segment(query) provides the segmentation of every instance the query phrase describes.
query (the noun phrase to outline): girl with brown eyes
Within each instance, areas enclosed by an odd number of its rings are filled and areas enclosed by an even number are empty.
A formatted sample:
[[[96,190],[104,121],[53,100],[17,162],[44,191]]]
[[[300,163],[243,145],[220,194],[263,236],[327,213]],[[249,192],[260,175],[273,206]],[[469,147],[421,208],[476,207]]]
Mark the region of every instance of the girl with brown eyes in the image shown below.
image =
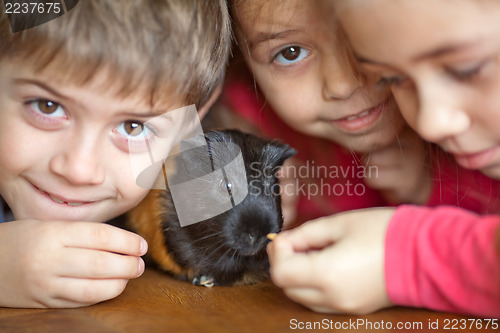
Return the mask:
[[[332,7],[329,1],[301,1],[293,0],[267,1],[244,1],[230,1],[230,11],[234,23],[233,27],[241,57],[236,57],[227,79],[224,95],[225,104],[258,132],[267,136],[284,140],[299,151],[294,164],[283,169],[283,175],[289,170],[290,177],[284,179],[287,191],[283,193],[285,228],[310,219],[347,210],[409,202],[435,205],[441,203],[440,198],[432,193],[432,169],[429,165],[425,145],[403,121],[389,88],[378,83],[378,78],[364,74],[356,64],[343,34],[333,17]],[[343,174],[320,173],[333,166],[342,168]],[[298,180],[292,178],[300,168],[309,170]],[[250,74],[244,75],[245,66]],[[377,172],[364,172],[371,168]]]

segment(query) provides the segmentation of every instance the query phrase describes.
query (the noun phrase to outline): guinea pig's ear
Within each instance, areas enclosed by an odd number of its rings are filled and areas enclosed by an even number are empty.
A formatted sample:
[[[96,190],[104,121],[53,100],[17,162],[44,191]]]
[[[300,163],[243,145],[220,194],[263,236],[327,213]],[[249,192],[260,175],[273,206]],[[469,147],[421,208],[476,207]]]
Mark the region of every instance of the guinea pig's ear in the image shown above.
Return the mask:
[[[274,141],[267,145],[271,158],[270,164],[275,168],[279,168],[283,165],[286,160],[296,155],[297,151],[286,144],[281,143],[276,141]]]

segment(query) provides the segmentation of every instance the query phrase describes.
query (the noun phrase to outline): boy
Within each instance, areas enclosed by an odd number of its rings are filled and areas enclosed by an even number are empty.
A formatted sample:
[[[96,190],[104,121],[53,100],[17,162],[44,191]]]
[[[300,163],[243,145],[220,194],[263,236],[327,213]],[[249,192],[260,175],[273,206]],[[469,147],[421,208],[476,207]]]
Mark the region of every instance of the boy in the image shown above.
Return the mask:
[[[6,127],[0,131],[0,194],[12,211],[16,221],[0,224],[0,266],[0,306],[17,307],[75,307],[89,305],[115,297],[123,291],[129,279],[140,276],[145,269],[141,257],[147,250],[147,243],[139,236],[102,223],[127,211],[138,203],[148,191],[137,186],[129,161],[134,145],[155,138],[159,130],[144,124],[152,118],[187,105],[195,104],[203,115],[217,95],[216,89],[223,76],[230,43],[229,19],[224,1],[83,0],[65,15],[30,29],[12,33],[10,24],[19,28],[18,17],[7,17],[4,6],[0,14],[0,124]]]

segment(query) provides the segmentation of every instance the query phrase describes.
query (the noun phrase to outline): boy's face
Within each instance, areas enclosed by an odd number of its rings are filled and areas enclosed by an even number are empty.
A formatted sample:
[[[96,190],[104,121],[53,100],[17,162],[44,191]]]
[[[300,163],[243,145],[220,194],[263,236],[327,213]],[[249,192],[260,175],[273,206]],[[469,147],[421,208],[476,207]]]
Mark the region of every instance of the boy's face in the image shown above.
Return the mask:
[[[161,110],[151,110],[148,100],[140,95],[121,98],[108,89],[103,89],[104,72],[99,72],[90,83],[82,87],[59,81],[48,73],[36,74],[25,66],[2,60],[0,64],[0,137],[0,192],[11,208],[16,219],[103,221],[113,218],[135,206],[146,195],[147,190],[136,185],[135,178],[131,170],[128,150],[130,142],[142,144],[145,138],[156,135],[147,127],[141,133],[131,131],[146,121],[169,110],[185,106],[181,104],[163,105]]]
[[[314,136],[325,138],[360,152],[369,151],[377,146],[384,146],[396,140],[396,136],[404,122],[387,87],[380,88],[370,77],[365,84],[356,78],[346,51],[346,43],[339,38],[332,7],[329,1],[247,1],[237,3],[235,16],[241,28],[239,35],[242,52],[267,100],[282,119],[289,125],[299,131]]]
[[[457,162],[466,168],[477,169],[494,178],[500,178],[500,5],[497,0],[462,0],[458,1],[430,0],[415,1],[411,0],[394,1],[384,0],[372,1],[336,1],[340,18],[353,44],[354,48],[367,69],[382,77],[382,81],[390,85],[404,115],[409,124],[426,139],[437,143],[454,155]]]

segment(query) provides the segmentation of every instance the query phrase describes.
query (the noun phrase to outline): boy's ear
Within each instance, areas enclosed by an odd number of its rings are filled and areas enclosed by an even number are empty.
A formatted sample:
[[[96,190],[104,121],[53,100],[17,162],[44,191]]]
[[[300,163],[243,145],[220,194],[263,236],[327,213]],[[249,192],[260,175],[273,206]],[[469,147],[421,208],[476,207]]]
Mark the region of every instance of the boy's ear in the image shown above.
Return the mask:
[[[223,88],[223,80],[221,80],[221,81],[214,90],[210,98],[201,108],[198,112],[199,118],[203,119],[213,105],[217,100],[221,93]]]

